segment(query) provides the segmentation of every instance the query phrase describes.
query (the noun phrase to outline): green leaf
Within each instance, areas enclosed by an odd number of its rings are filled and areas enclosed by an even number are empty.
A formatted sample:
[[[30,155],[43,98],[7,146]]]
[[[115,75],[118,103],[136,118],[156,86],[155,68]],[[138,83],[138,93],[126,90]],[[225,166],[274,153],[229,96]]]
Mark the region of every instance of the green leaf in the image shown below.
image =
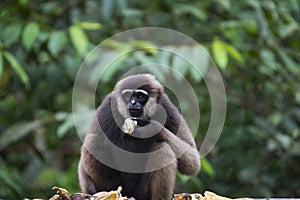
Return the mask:
[[[60,172],[58,168],[48,167],[44,168],[38,175],[38,177],[36,181],[42,185],[52,185],[57,183],[57,175],[61,173]]]
[[[256,19],[248,19],[243,21],[242,20],[241,24],[244,29],[250,34],[253,34],[251,35],[257,34],[258,30],[258,26],[256,21],[254,20]]]
[[[71,41],[76,50],[78,54],[84,57],[88,52],[88,47],[89,43],[88,38],[83,30],[80,26],[74,25],[69,28],[69,32],[71,39]]]
[[[72,113],[62,112],[57,112],[54,117],[55,119],[59,121],[63,121],[63,123],[61,123],[57,130],[57,134],[59,137],[63,137],[67,132],[67,131],[73,127],[74,127],[73,113],[72,115]]]
[[[54,117],[55,119],[59,121],[63,121],[64,120],[68,117],[69,113],[65,112],[57,112]]]
[[[127,8],[122,10],[121,11],[123,16],[127,18],[127,17],[129,18],[142,17],[143,13],[143,11],[136,9]]]
[[[299,64],[295,62],[292,58],[293,57],[291,57],[283,51],[281,51],[277,50],[277,54],[278,53],[280,58],[283,62],[287,69],[291,72],[295,74],[299,74],[300,71]]]
[[[280,69],[280,67],[277,62],[276,60],[276,56],[275,56],[274,52],[268,49],[261,49],[259,53],[260,53],[260,56],[264,62],[266,66],[261,69],[262,70],[265,72],[272,72],[272,71]]]
[[[172,55],[172,53],[164,49],[160,50],[158,57],[158,61],[156,61],[160,64],[169,66],[170,62],[170,59]]]
[[[106,20],[110,19],[112,15],[114,6],[114,1],[110,0],[103,0],[102,3],[102,14],[105,19]]]
[[[141,49],[153,55],[157,55],[158,54],[158,50],[156,46],[155,45],[151,43],[146,41],[136,40],[134,41],[130,44],[134,47],[140,48]]]
[[[4,163],[1,163],[0,168],[0,179],[1,183],[6,185],[13,189],[13,190],[19,194],[21,194],[22,189],[21,188],[19,184],[16,184],[16,180],[17,181],[14,175],[14,170],[12,173],[11,166],[5,166]]]
[[[290,153],[296,156],[300,156],[300,143],[298,142],[297,142],[293,143],[294,144],[290,147],[289,151],[290,149]]]
[[[187,183],[191,178],[192,177],[181,174],[178,172],[176,172],[176,174],[177,178],[181,181],[179,182]]]
[[[200,81],[205,75],[208,69],[210,61],[210,57],[207,51],[204,47],[194,46],[193,46],[191,50],[191,52],[189,56],[189,60],[193,66],[191,68],[191,74],[193,78],[197,81]]]
[[[226,49],[223,42],[217,39],[212,43],[212,52],[216,63],[219,67],[221,69],[225,69],[228,63],[228,55],[226,51]]]
[[[206,158],[201,158],[201,165],[203,169],[208,175],[212,177],[215,176],[215,172],[213,168]]]
[[[230,10],[230,8],[232,8],[231,4],[232,6],[231,0],[218,0],[218,3],[224,8],[228,10]]]
[[[131,47],[133,46],[127,43],[114,40],[113,40],[109,38],[105,40],[101,43],[104,45],[108,47],[114,48],[119,50],[125,53],[125,52],[130,51],[131,51],[132,48]]]
[[[41,126],[42,126],[43,122],[44,121],[38,120],[35,121],[23,122],[16,123],[7,129],[1,134],[0,139],[0,150],[4,149],[6,147],[12,143],[17,141],[21,139],[27,135]]]
[[[2,56],[3,52],[1,50],[0,52],[0,80],[1,80],[3,69],[3,54]]]
[[[279,125],[279,123],[281,123],[283,119],[283,117],[282,113],[278,112],[273,113],[270,117],[272,118],[270,118],[273,124],[275,125]]]
[[[126,54],[121,56],[119,56],[120,54],[116,51],[109,51],[102,54],[102,58],[104,63],[109,63],[109,65],[104,67],[107,67],[104,72],[102,77],[101,78],[102,81],[106,83],[107,82],[111,80],[116,73],[123,65],[122,65],[127,56]]]
[[[241,55],[237,50],[236,48],[231,45],[227,44],[223,42],[223,44],[226,49],[227,53],[231,56],[236,60],[241,63],[243,62],[243,59]]]
[[[24,186],[35,181],[37,177],[43,168],[43,163],[40,159],[39,157],[33,157],[29,160],[28,160],[22,171],[22,176],[20,180],[22,186]]]
[[[18,75],[25,86],[27,88],[31,87],[30,86],[29,78],[28,76],[24,70],[21,65],[13,55],[7,51],[6,50],[3,54],[3,55],[12,68],[14,69],[17,74]]]
[[[300,27],[299,24],[293,21],[294,22],[289,23],[291,24],[286,25],[282,28],[279,30],[279,34],[282,39],[283,39],[293,34],[298,31]]]
[[[175,6],[174,8],[177,15],[188,14],[190,14],[196,17],[199,21],[203,21],[206,20],[207,17],[205,12],[197,7],[193,5],[185,4],[174,4]]]
[[[176,50],[176,53],[178,53],[178,55],[176,54],[173,55],[172,62],[172,67],[183,76],[180,76],[177,78],[182,77],[187,74],[188,68],[188,62],[185,60],[189,60],[190,49],[184,45]]]
[[[71,113],[70,115],[68,115],[66,119],[58,128],[57,133],[59,137],[63,137],[67,132],[69,130],[73,127],[74,127],[74,123],[73,116]]]
[[[191,76],[192,76],[194,80],[198,82],[202,80],[202,78],[203,78],[201,73],[199,73],[199,72],[196,68],[192,67],[191,70]]]
[[[57,56],[60,51],[64,48],[68,41],[68,39],[66,33],[62,31],[56,31],[52,33],[51,34],[48,43],[48,48],[52,55]]]
[[[255,166],[250,166],[252,165],[248,166],[238,172],[238,175],[239,179],[243,181],[243,182],[250,183],[254,184],[254,180],[255,181],[253,177],[255,177],[258,172],[257,171],[257,167]]]
[[[163,49],[159,51],[158,57],[156,62],[159,64],[160,64],[160,69],[162,72],[162,74],[167,74],[169,70],[170,62],[170,58],[172,57],[172,53],[164,49]]]
[[[100,23],[94,22],[84,21],[82,21],[77,24],[77,25],[83,28],[83,29],[90,30],[97,30],[101,29],[102,25]]]
[[[84,137],[89,128],[90,123],[93,119],[95,115],[95,110],[94,108],[90,108],[86,105],[82,104],[78,104],[77,106],[76,104],[76,108],[77,109],[73,110],[73,119],[76,119],[76,123],[82,124],[81,125],[76,127],[77,133],[78,133],[80,137]]]
[[[154,63],[155,62],[153,58],[153,57],[148,56],[142,51],[135,51],[133,54],[133,58],[137,60],[140,65],[147,65],[147,71],[153,74],[159,80],[164,80],[164,70],[160,70],[162,69],[161,66],[152,63]]]
[[[5,46],[9,46],[15,42],[19,37],[22,29],[22,25],[17,23],[12,23],[14,24],[9,25],[2,30],[1,33],[1,38]]]
[[[127,1],[121,0],[116,0],[115,3],[116,3],[116,7],[117,7],[119,11],[121,11],[127,8]]]
[[[38,24],[34,22],[29,22],[25,27],[22,34],[22,42],[25,47],[27,50],[31,49],[33,45],[36,40],[40,30]]]

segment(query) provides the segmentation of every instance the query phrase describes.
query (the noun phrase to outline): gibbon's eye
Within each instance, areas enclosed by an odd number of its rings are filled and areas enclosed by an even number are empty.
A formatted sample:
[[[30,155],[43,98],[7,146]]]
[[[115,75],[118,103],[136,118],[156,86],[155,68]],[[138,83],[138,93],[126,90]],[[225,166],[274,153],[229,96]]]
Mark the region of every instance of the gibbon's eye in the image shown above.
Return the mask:
[[[138,89],[138,90],[135,91],[134,95],[139,101],[141,103],[144,105],[147,101],[149,97],[149,95],[147,91]]]
[[[138,99],[142,99],[145,95],[145,94],[141,92],[137,92],[136,95],[136,96]]]
[[[124,101],[127,102],[129,101],[132,96],[134,91],[130,89],[126,89],[122,91],[121,95]]]

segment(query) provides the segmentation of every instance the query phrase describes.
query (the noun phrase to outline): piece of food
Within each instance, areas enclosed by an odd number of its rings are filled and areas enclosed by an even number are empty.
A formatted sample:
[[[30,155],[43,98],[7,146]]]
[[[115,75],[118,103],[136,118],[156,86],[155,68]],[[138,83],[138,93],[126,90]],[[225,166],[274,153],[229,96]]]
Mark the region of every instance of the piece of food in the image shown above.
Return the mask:
[[[49,200],[135,200],[135,198],[133,198],[123,197],[121,193],[122,187],[119,186],[117,190],[108,192],[107,191],[103,191],[93,194],[94,195],[81,193],[70,194],[66,189],[55,186],[51,189],[56,190],[56,194],[52,196]],[[188,194],[189,193],[174,194],[172,200],[255,200],[251,198],[238,198],[234,199],[221,196],[209,191],[205,191],[203,197],[202,195],[198,193]],[[31,200],[27,198],[26,198],[22,199],[25,200]],[[43,200],[41,199],[31,199],[33,200]]]
[[[52,189],[52,190],[56,190],[56,192],[57,194],[53,196],[50,200],[70,200],[70,195],[71,195],[66,189],[57,187],[58,186],[54,186]],[[56,197],[59,195],[59,198]]]
[[[174,194],[174,196],[173,200],[204,200],[204,197],[200,194],[196,193],[192,194],[183,193],[181,194]]]
[[[127,134],[132,134],[134,130],[137,125],[137,121],[132,120],[131,118],[126,118],[128,119],[125,119],[123,127],[122,125],[122,130]]]
[[[225,197],[221,196],[209,191],[205,191],[204,196],[205,200],[230,200],[230,198]]]
[[[133,198],[122,197],[121,193],[122,187],[119,186],[117,190],[115,191],[109,191],[111,192],[103,191],[99,192],[92,195],[88,194],[80,193],[70,194],[66,189],[57,187],[56,186],[51,189],[56,190],[56,194],[52,196],[49,200],[136,200]]]
[[[70,196],[70,200],[90,200],[90,199],[92,195],[81,193],[74,193],[76,194],[71,194]]]

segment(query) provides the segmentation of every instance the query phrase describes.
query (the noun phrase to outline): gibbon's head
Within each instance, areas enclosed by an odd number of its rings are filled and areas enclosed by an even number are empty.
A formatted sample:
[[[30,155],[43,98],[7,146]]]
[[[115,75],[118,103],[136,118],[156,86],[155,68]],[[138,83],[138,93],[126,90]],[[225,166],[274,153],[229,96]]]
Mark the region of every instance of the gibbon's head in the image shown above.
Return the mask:
[[[145,118],[150,115],[149,111],[151,107],[155,105],[157,101],[157,99],[163,91],[163,86],[157,81],[153,75],[147,74],[140,74],[136,75],[129,76],[117,82],[117,83],[114,89],[114,93],[117,99],[117,104],[119,113],[125,118],[134,117],[141,117]]]

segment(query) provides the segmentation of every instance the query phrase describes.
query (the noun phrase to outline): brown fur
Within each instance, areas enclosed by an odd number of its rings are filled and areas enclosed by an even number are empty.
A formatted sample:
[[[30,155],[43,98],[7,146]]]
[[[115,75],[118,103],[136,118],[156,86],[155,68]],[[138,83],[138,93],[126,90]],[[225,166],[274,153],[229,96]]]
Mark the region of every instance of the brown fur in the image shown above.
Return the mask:
[[[96,115],[91,125],[82,147],[80,163],[78,168],[80,184],[82,192],[91,194],[103,190],[114,190],[119,186],[123,187],[122,194],[135,197],[138,200],[149,200],[170,199],[173,191],[177,169],[182,173],[186,175],[195,175],[200,169],[200,158],[192,135],[185,121],[177,109],[172,103],[163,91],[163,87],[152,75],[146,74],[141,74],[128,77],[122,80],[117,83],[113,92],[108,95],[97,110]],[[130,116],[121,97],[121,91],[125,89],[136,89],[145,85],[150,96],[144,107],[144,111],[143,116],[151,116],[151,123],[143,127],[137,127],[134,133],[139,134],[150,134],[159,129],[159,132],[154,136],[149,138],[139,139],[130,139],[131,136],[124,135],[120,128],[125,119]],[[151,172],[143,173],[129,173],[116,170],[100,162],[103,157],[107,156],[113,159],[114,155],[110,150],[108,140],[125,150],[137,153],[155,152],[159,150],[158,154],[152,153],[147,159],[145,168]],[[158,104],[164,108],[167,115],[166,123],[159,122],[159,114],[152,109],[155,104]],[[160,169],[155,168],[162,162],[169,163]],[[96,153],[91,154],[90,149],[97,149]],[[126,162],[126,157],[120,162]],[[149,114],[150,107],[153,113]]]

